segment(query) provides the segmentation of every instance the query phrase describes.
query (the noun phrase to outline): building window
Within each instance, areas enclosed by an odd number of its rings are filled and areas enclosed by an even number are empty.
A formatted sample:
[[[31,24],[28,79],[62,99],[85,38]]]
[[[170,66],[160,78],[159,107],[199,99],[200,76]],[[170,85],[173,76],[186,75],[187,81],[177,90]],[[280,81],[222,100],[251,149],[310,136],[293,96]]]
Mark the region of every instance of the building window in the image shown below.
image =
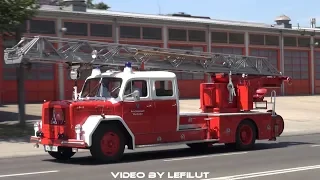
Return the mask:
[[[162,28],[157,28],[147,27],[143,27],[142,29],[143,35],[143,39],[158,40],[162,40]]]
[[[284,74],[293,78],[293,79],[297,79],[302,80],[309,79],[309,61],[308,52],[306,51],[299,51],[289,50],[285,50],[284,55]]]
[[[284,37],[284,46],[289,46],[296,47],[297,45],[297,38],[295,37]]]
[[[112,37],[112,25],[106,24],[90,24],[90,34],[91,36],[104,37]]]
[[[264,40],[265,42],[264,38],[264,35],[256,34],[250,34],[249,38],[250,40],[250,45],[264,45]]]
[[[279,36],[267,35],[265,35],[265,45],[274,46],[279,46]]]
[[[55,21],[43,20],[30,20],[30,33],[47,34],[56,34],[56,32]]]
[[[20,25],[20,29],[22,33],[26,33],[27,31],[27,25],[28,21],[26,21]]]
[[[211,35],[211,39],[212,43],[228,43],[228,33],[226,32],[212,32]]]
[[[5,64],[4,60],[3,62],[2,60],[3,68],[2,72],[3,74],[3,79],[6,80],[15,80],[16,78],[16,65],[12,64]],[[15,44],[16,46],[16,41],[13,39],[4,39],[3,42],[3,49],[10,48],[12,48]]]
[[[175,72],[176,75],[178,80],[193,80],[198,79],[203,80],[204,78],[204,74],[200,73],[193,73],[179,72]],[[170,48],[173,49],[178,49],[190,51],[198,51],[203,52],[203,47],[195,46],[182,46],[170,45]]]
[[[141,37],[141,29],[140,27],[128,26],[120,26],[120,38],[127,38],[140,39]]]
[[[186,30],[178,29],[169,29],[169,40],[176,41],[187,41],[187,32]]]
[[[67,22],[64,22],[64,27],[67,28],[67,32],[66,30],[65,35],[69,35],[82,36],[88,36],[88,24],[86,23]]]
[[[298,46],[301,47],[310,47],[310,38],[307,38],[301,37],[299,38],[298,39]]]
[[[26,79],[31,80],[54,80],[54,64],[46,64],[38,63],[34,63],[33,62],[31,71],[26,71]]]
[[[315,78],[316,80],[320,80],[320,53],[319,51],[315,51],[314,53],[315,61]]]
[[[189,30],[188,33],[189,41],[196,42],[205,42],[206,40],[206,36],[205,31],[191,30]]]
[[[229,33],[229,43],[232,44],[244,44],[244,34],[242,33]]]
[[[225,47],[221,48],[217,47],[213,47],[212,50],[212,52],[217,53],[230,54],[239,55],[243,55],[243,48],[239,48],[233,47],[235,48],[229,47]]]
[[[251,48],[250,51],[250,56],[264,57],[268,58],[268,60],[273,66],[279,70],[278,65],[278,52],[277,50],[265,49],[259,49]]]

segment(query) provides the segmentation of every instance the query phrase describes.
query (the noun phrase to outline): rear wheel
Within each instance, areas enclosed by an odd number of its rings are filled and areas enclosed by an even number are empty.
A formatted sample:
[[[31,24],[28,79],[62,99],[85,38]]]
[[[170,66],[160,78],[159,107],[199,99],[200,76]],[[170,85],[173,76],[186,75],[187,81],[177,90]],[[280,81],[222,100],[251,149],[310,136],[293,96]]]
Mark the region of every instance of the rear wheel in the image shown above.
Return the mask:
[[[72,151],[72,148],[68,147],[59,147],[58,152],[54,152],[50,151],[47,153],[54,158],[58,160],[67,160],[71,158],[71,157],[76,153]]]
[[[238,150],[245,150],[252,149],[254,146],[256,139],[256,128],[254,124],[251,121],[247,120],[243,120],[238,126],[236,134],[236,139],[235,148]]]
[[[125,146],[125,137],[122,131],[117,126],[111,125],[104,125],[99,127],[98,127],[92,138],[92,145],[90,149],[91,155],[96,159],[103,162],[114,162],[119,161],[122,157],[124,152]]]

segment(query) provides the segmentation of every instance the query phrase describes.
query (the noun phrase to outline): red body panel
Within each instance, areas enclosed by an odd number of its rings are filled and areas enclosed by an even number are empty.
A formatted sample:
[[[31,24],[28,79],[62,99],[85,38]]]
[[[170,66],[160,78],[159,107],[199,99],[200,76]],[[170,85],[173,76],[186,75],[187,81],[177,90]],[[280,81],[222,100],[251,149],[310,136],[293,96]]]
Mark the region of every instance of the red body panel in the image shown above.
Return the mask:
[[[153,133],[166,133],[175,132],[177,129],[177,122],[178,118],[177,113],[177,103],[175,99],[173,100],[155,100],[154,103],[154,108],[153,125],[154,129]]]
[[[122,116],[121,116],[125,121],[129,127],[131,131],[135,134],[148,134],[153,132],[153,120],[155,119],[154,114],[155,109],[154,108],[153,101],[139,101],[137,102],[123,102],[122,105]]]
[[[275,136],[273,136],[271,128],[269,130],[268,127],[271,127],[272,123],[272,119],[270,114],[253,114],[251,115],[235,115],[227,116],[229,115],[219,116],[209,116],[210,120],[210,126],[212,138],[219,139],[220,144],[221,143],[226,143],[235,142],[236,133],[238,125],[242,120],[246,119],[250,119],[254,121],[258,129],[258,138],[256,139],[270,139]]]

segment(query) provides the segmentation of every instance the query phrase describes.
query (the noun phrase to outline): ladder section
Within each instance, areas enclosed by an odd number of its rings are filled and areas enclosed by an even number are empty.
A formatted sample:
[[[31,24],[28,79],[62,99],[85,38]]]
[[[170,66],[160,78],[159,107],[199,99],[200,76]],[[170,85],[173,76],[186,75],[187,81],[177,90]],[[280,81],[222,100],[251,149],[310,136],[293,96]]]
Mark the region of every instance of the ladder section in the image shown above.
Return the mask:
[[[65,63],[71,66],[80,65],[80,69],[90,69],[94,66],[123,66],[126,62],[131,61],[133,67],[155,69],[159,69],[179,72],[202,73],[229,73],[230,71],[234,74],[260,75],[267,76],[280,76],[281,74],[268,60],[267,58],[259,57],[212,53],[162,48],[146,46],[132,45],[83,40],[77,39],[63,38],[40,36],[24,38],[15,46],[4,51],[5,55],[4,59],[6,64],[17,64],[22,63],[26,64],[35,62],[50,63]],[[62,44],[61,48],[57,48],[58,43]]]

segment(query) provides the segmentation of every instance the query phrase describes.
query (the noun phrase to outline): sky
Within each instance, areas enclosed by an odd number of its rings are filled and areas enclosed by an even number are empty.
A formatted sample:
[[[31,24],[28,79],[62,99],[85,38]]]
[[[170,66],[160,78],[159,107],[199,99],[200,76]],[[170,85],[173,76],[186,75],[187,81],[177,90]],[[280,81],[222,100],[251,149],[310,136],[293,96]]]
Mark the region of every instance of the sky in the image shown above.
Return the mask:
[[[273,24],[276,17],[283,14],[290,16],[292,25],[297,26],[298,22],[300,26],[310,27],[310,18],[317,18],[317,26],[320,25],[320,0],[305,0],[301,1],[295,0],[94,0],[94,2],[103,2],[107,4],[111,7],[110,11],[117,11],[150,14],[170,14],[180,12],[184,12],[188,14],[200,16],[208,16],[213,19],[232,20],[267,23],[268,24]]]

